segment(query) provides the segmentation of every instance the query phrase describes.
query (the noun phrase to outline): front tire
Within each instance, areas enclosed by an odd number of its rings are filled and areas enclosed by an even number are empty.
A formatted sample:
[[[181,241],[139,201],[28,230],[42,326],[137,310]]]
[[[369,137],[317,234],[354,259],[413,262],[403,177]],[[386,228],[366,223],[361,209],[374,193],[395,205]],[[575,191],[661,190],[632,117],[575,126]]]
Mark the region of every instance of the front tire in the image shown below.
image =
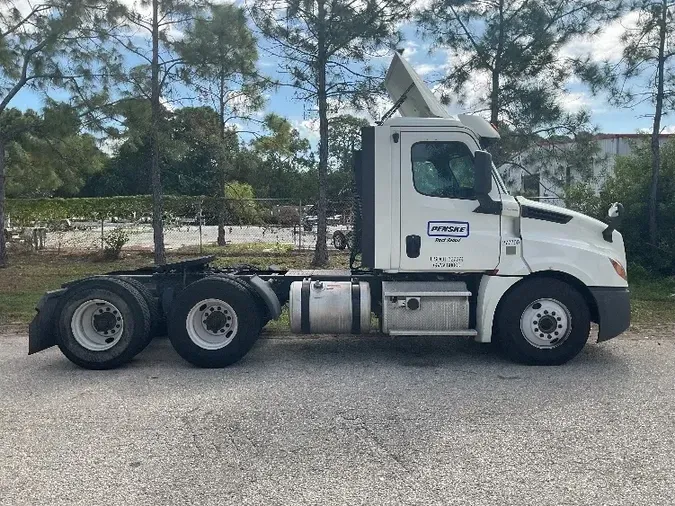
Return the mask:
[[[174,302],[168,322],[169,337],[174,348],[182,358],[199,367],[218,368],[225,367],[238,361],[249,351],[258,338],[262,324],[262,316],[256,300],[247,289],[235,280],[214,276],[193,283],[180,293]]]
[[[561,365],[575,357],[583,348],[588,340],[590,329],[590,311],[584,298],[575,288],[564,282],[553,278],[535,278],[521,283],[508,293],[500,305],[495,320],[495,338],[500,349],[511,359],[517,362],[533,365]]]

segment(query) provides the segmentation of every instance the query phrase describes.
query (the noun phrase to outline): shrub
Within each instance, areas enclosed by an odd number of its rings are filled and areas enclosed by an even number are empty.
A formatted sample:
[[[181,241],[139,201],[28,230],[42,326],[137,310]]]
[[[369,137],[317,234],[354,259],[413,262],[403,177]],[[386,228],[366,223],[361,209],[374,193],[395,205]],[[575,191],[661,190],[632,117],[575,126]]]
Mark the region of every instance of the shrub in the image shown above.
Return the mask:
[[[613,175],[608,178],[600,192],[600,208],[604,213],[614,201],[624,204],[625,216],[619,229],[623,235],[629,264],[638,264],[654,274],[672,276],[675,272],[675,142],[671,141],[662,146],[657,209],[657,221],[660,237],[655,245],[650,242],[648,230],[648,202],[651,177],[651,153],[648,141],[637,145],[630,156],[617,157]]]
[[[130,240],[129,234],[124,230],[120,228],[116,228],[107,234],[104,238],[104,250],[103,254],[106,259],[113,260],[119,259],[122,249]]]

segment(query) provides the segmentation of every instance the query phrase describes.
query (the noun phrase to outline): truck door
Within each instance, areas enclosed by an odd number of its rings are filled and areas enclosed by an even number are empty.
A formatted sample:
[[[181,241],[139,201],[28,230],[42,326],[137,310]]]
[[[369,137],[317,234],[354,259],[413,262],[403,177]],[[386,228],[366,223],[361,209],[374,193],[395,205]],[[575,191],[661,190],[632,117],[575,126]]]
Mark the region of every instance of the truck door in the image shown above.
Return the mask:
[[[400,180],[400,212],[401,234],[400,271],[485,271],[495,269],[499,263],[500,253],[500,215],[473,212],[480,205],[473,190],[474,168],[474,152],[480,148],[471,136],[462,132],[404,132],[400,136],[401,175]],[[492,199],[499,199],[498,190],[494,187]]]

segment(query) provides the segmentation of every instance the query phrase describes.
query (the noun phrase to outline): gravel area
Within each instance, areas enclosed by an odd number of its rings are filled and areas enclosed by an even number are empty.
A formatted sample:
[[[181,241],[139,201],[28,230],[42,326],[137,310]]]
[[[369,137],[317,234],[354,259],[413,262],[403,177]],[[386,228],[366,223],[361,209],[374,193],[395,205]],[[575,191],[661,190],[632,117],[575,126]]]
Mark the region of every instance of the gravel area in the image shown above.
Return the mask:
[[[267,227],[255,226],[227,226],[226,231],[226,240],[230,243],[236,244],[249,243],[263,243],[273,245],[277,243],[294,245],[299,248],[306,249],[314,249],[316,242],[316,231],[306,231],[301,228],[271,226]],[[101,228],[93,226],[80,230],[75,230],[64,232],[47,232],[45,247],[50,250],[69,249],[85,250],[89,249],[98,250],[101,246]],[[167,250],[173,250],[185,247],[213,244],[217,242],[218,226],[203,226],[201,229],[193,224],[177,227],[166,227],[165,232],[165,246]],[[125,249],[153,249],[153,232],[150,225],[124,225],[106,224],[103,231],[104,236],[116,228],[121,228],[127,231],[130,237]],[[328,226],[328,237],[332,239],[332,234],[337,230],[346,231],[347,226]],[[331,239],[328,245],[332,245]]]
[[[241,363],[224,370],[198,370],[179,359],[166,339],[157,339],[127,367],[102,373],[75,368],[55,348],[28,358],[24,334],[0,335],[0,505],[212,504],[253,505],[295,504],[544,505],[669,505],[675,503],[675,340],[624,339],[587,347],[575,361],[563,367],[523,367],[502,360],[487,346],[463,339],[366,337],[323,338],[265,337]]]

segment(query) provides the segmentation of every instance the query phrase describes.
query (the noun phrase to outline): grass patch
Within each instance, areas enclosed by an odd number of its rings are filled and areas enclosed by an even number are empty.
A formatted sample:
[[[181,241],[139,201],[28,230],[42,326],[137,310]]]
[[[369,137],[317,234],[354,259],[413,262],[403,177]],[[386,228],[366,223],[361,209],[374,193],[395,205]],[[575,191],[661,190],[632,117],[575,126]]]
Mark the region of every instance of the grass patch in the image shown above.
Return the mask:
[[[290,315],[288,305],[287,305],[282,308],[282,312],[279,318],[275,320],[270,321],[265,327],[265,332],[272,333],[286,333],[290,332]]]
[[[663,278],[641,277],[639,278],[630,280],[632,319],[632,323],[636,325],[648,325],[654,322],[669,324],[675,322],[675,278]]]
[[[275,243],[254,242],[250,243],[234,243],[224,246],[220,246],[213,244],[204,245],[202,248],[202,255],[228,256],[254,255],[288,255],[294,251],[294,245],[285,243]],[[199,249],[191,245],[177,250],[177,254],[199,254]]]

